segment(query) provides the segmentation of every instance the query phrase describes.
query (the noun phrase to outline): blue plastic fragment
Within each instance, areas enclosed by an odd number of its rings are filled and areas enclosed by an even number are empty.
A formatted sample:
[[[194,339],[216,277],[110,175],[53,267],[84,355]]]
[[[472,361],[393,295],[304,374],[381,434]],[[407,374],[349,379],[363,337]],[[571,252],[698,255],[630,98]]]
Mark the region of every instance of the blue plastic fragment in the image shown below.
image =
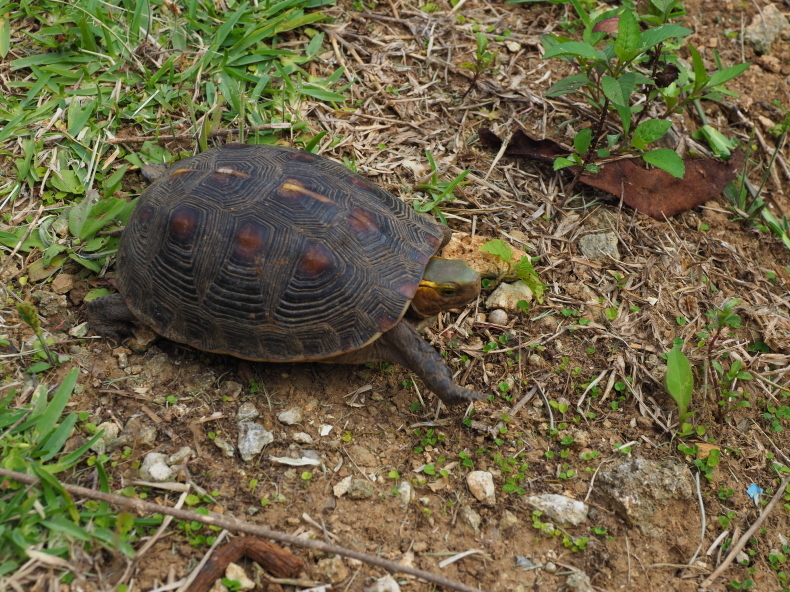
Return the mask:
[[[746,490],[747,494],[756,502],[757,502],[759,498],[764,492],[764,490],[756,484],[752,483]]]

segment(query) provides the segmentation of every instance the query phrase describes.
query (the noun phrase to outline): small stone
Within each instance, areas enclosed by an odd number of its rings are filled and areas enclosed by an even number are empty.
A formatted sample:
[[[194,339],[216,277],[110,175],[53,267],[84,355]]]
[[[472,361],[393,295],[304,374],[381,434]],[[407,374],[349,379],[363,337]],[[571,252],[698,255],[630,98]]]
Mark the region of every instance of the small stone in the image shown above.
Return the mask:
[[[260,416],[260,414],[254,403],[248,401],[239,406],[236,417],[236,422],[252,421]]]
[[[769,131],[775,128],[776,126],[775,122],[766,117],[762,115],[757,115],[757,119],[764,131]]]
[[[213,441],[216,446],[227,456],[232,458],[235,454],[235,449],[232,444],[221,438],[217,437]]]
[[[350,499],[359,500],[365,499],[371,497],[375,494],[375,488],[369,480],[365,479],[356,479],[352,481],[348,491],[348,495]]]
[[[425,552],[428,548],[428,544],[424,541],[417,541],[412,545],[412,550],[416,553],[420,553]]]
[[[367,467],[376,467],[379,463],[375,456],[365,447],[358,445],[353,445],[348,450],[349,455],[357,465]]]
[[[526,557],[520,556],[516,556],[516,567],[522,569],[528,570],[533,569],[536,567],[532,560]]]
[[[328,436],[334,426],[326,424],[322,424],[319,429],[319,435],[322,437]]]
[[[158,436],[158,431],[156,427],[150,424],[150,419],[143,415],[139,415],[131,418],[124,427],[119,436],[108,445],[108,451],[124,445],[135,446],[141,445],[145,446],[153,444]]]
[[[364,589],[367,592],[401,592],[401,589],[399,585],[392,575],[386,573],[386,575],[378,579],[369,587]]]
[[[521,50],[521,46],[518,42],[514,41],[505,41],[505,44],[509,52],[513,53],[517,53]]]
[[[339,555],[329,558],[325,558],[318,561],[314,571],[319,575],[323,577],[333,584],[338,584],[346,579],[349,575],[348,569],[343,562]]]
[[[245,461],[250,461],[260,453],[265,446],[274,440],[273,434],[257,423],[248,421],[238,422],[239,434],[238,445],[240,456]]]
[[[745,28],[743,38],[745,43],[751,45],[757,54],[765,54],[769,52],[772,44],[776,38],[781,32],[790,28],[790,23],[774,3],[770,3],[763,7],[761,11],[754,15],[752,23]]]
[[[540,367],[546,366],[546,362],[540,355],[536,354],[530,354],[527,359],[527,363],[531,366]]]
[[[612,232],[604,232],[600,233],[593,233],[582,236],[579,240],[579,249],[586,258],[592,261],[601,261],[606,262],[612,259],[619,261],[621,257],[617,248],[618,242],[618,235]]]
[[[97,428],[97,432],[104,430],[104,434],[89,448],[98,454],[106,454],[108,444],[117,438],[120,430],[117,424],[113,422],[102,422]]]
[[[499,524],[501,530],[505,531],[518,525],[519,521],[517,517],[512,513],[508,510],[504,510],[501,518]]]
[[[83,338],[88,334],[89,328],[89,324],[87,321],[82,323],[71,328],[68,332],[69,335],[78,339]]]
[[[488,322],[492,324],[501,325],[506,325],[508,321],[508,316],[506,312],[501,309],[495,309],[488,314]]]
[[[397,487],[398,493],[398,502],[401,507],[405,509],[409,507],[413,497],[413,491],[412,487],[410,483],[406,481],[401,481]]]
[[[542,494],[535,496],[530,496],[525,501],[534,508],[541,511],[545,516],[562,526],[578,526],[587,520],[588,506],[582,502],[562,495],[552,494]]]
[[[336,497],[341,497],[349,491],[353,477],[349,475],[336,484],[333,488],[333,492]]]
[[[194,455],[193,450],[188,446],[184,446],[176,452],[169,456],[166,461],[168,465],[177,465],[182,463],[190,457]]]
[[[761,55],[756,59],[756,63],[762,68],[767,71],[774,73],[780,73],[782,70],[782,62],[776,57],[772,55]]]
[[[590,579],[586,574],[580,571],[575,571],[567,577],[566,582],[567,587],[578,592],[595,592]]]
[[[37,311],[43,316],[48,317],[62,314],[68,306],[68,301],[66,295],[57,294],[47,291],[34,291],[31,296],[38,301]]]
[[[313,437],[308,434],[304,432],[296,432],[292,437],[295,442],[303,444],[309,445],[313,443]]]
[[[159,453],[153,452],[146,455],[139,471],[141,480],[156,482],[165,482],[171,480],[173,473],[172,469],[166,464],[166,455]]]
[[[55,277],[50,285],[53,291],[58,294],[65,294],[70,291],[73,287],[74,283],[74,276],[67,274],[60,274]]]
[[[467,475],[466,480],[470,491],[478,501],[484,502],[484,505],[491,506],[495,505],[495,490],[493,476],[490,472],[484,471],[472,471]]]
[[[557,567],[553,562],[549,561],[544,565],[544,570],[550,573],[554,573],[557,571]]]
[[[518,305],[518,302],[523,301],[530,302],[533,296],[532,292],[528,286],[522,281],[518,281],[512,284],[501,283],[486,300],[486,307],[490,309],[495,308],[504,309],[511,312],[517,312],[521,310]]]
[[[475,535],[479,535],[479,530],[482,523],[482,516],[468,505],[462,507],[459,513],[462,523],[471,529]]]
[[[236,382],[232,381],[226,381],[220,386],[219,391],[219,395],[224,399],[231,401],[235,400],[240,394],[242,389],[242,385]]]
[[[277,416],[278,421],[279,421],[285,425],[294,425],[302,422],[302,411],[297,407],[280,412]]]
[[[244,569],[240,566],[234,563],[229,563],[225,572],[225,577],[230,580],[234,580],[239,583],[239,587],[234,589],[244,591],[253,590],[256,585],[247,575]]]

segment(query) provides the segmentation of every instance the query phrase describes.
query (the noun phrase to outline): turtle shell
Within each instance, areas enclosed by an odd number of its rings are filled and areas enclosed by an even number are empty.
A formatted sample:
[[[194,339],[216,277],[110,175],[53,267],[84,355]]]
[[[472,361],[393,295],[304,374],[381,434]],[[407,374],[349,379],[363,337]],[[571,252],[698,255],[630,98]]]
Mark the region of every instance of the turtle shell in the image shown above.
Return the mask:
[[[121,238],[118,255],[117,287],[134,315],[166,338],[202,349],[260,361],[291,361],[318,360],[359,349],[393,327],[404,315],[423,275],[424,268],[441,244],[444,231],[425,215],[419,214],[397,197],[373,185],[344,166],[326,158],[292,148],[236,144],[215,148],[176,163],[143,192]]]

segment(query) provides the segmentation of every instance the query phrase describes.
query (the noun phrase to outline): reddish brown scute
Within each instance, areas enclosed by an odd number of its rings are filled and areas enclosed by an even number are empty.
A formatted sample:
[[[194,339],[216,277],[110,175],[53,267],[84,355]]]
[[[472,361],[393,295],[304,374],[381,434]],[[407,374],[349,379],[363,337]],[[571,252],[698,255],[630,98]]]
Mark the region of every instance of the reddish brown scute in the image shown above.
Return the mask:
[[[202,349],[255,360],[278,361],[317,360],[357,350],[400,321],[423,275],[425,264],[440,245],[444,232],[427,217],[417,213],[398,198],[368,182],[337,162],[288,147],[238,145],[215,148],[177,163],[144,191],[123,235],[119,252],[118,288],[135,316],[169,339]]]

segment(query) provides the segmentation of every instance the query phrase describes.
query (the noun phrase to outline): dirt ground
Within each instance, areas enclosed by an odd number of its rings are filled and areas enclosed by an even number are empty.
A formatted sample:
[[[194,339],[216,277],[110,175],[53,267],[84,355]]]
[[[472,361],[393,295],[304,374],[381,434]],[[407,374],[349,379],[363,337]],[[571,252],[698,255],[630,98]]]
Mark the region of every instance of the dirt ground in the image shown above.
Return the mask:
[[[142,352],[96,338],[72,339],[65,332],[84,320],[82,298],[89,288],[107,283],[76,267],[63,268],[72,281],[66,307],[54,310],[44,321],[82,371],[72,409],[91,413],[88,422],[126,424],[133,417],[158,429],[150,445],[131,444],[108,453],[117,463],[111,474],[114,492],[132,483],[145,454],[191,447],[196,455],[183,465],[178,480],[194,482],[212,496],[211,510],[296,535],[325,537],[305,516],[322,525],[333,543],[418,567],[487,591],[561,590],[573,569],[586,573],[596,590],[692,591],[716,567],[718,549],[705,553],[724,529],[718,518],[732,512],[728,531],[745,532],[761,512],[746,491],[750,483],[774,491],[778,481],[770,463],[790,465],[787,432],[772,432],[765,411],[788,401],[767,379],[786,385],[790,348],[788,297],[790,253],[773,235],[735,223],[723,197],[663,223],[618,207],[616,200],[592,192],[562,207],[564,176],[526,162],[489,153],[476,140],[480,126],[505,136],[518,129],[566,143],[585,120],[568,102],[544,100],[541,94],[563,74],[553,62],[540,60],[538,34],[572,25],[571,5],[494,5],[468,0],[457,13],[443,0],[432,13],[398,0],[371,5],[366,15],[346,3],[326,11],[337,18],[315,71],[345,66],[352,84],[353,111],[319,106],[304,115],[315,131],[328,130],[321,154],[354,159],[359,173],[406,198],[428,173],[424,151],[431,150],[446,180],[468,167],[474,176],[442,210],[455,231],[506,240],[540,258],[535,270],[547,287],[544,300],[496,325],[488,322],[485,297],[426,332],[426,339],[445,351],[459,382],[495,395],[493,402],[475,402],[472,425],[462,423],[464,408],[436,411],[438,401],[401,367],[263,364],[210,354],[161,340]],[[596,473],[626,457],[675,462],[695,474],[694,459],[678,450],[677,407],[662,387],[666,366],[661,356],[680,337],[696,371],[693,424],[705,427],[705,437],[684,437],[684,443],[713,443],[722,450],[721,463],[699,487],[707,526],[700,541],[702,513],[697,495],[656,506],[651,529],[628,523],[599,492]],[[790,42],[786,36],[777,39],[770,53],[781,63],[777,72],[756,64],[728,87],[741,95],[728,107],[705,104],[710,123],[746,141],[753,124],[773,146],[762,119],[781,120],[775,102],[789,106]],[[757,60],[752,49],[726,33],[741,30],[766,3],[687,0],[688,23],[711,68],[713,47],[726,65]],[[726,366],[738,359],[755,378],[737,383],[752,404],[723,414],[713,390],[703,388],[706,349],[697,345],[711,310],[736,297],[743,326],[723,334],[716,355]],[[134,590],[150,590],[193,569],[209,546],[188,544],[189,537],[217,535],[205,527],[189,536],[175,526],[140,558],[132,576]],[[732,566],[710,590],[732,589],[728,582],[753,579],[757,591],[785,590],[767,556],[790,539],[790,513],[780,505],[748,544],[749,566]],[[564,530],[573,537],[589,536],[585,549],[575,551],[536,529],[527,496],[549,492],[587,501],[592,511],[586,524]],[[458,66],[474,52],[473,36],[454,18],[459,15],[499,32],[510,29],[511,47],[497,41],[500,74],[484,76],[463,100],[469,73]],[[243,402],[253,402],[275,440],[250,462],[224,455],[215,441],[238,442],[237,411]],[[343,579],[317,564],[323,554],[292,547],[317,581],[337,577],[334,590],[362,590],[384,574],[383,570],[346,559]],[[580,238],[595,231],[615,234],[620,259],[593,260],[580,253]],[[490,506],[476,500],[467,488],[465,460],[494,476],[496,499]],[[790,182],[778,163],[766,186],[766,200],[777,215],[790,214],[786,192]],[[110,589],[123,569],[109,555],[95,558],[93,589]],[[337,497],[332,489],[345,477],[366,480],[373,489]],[[313,450],[322,463],[314,467],[288,466],[271,459],[302,456]],[[178,494],[138,485],[148,500],[170,505]],[[91,486],[95,471],[82,465],[69,482]],[[290,426],[276,419],[280,411],[299,408],[302,422]],[[678,134],[690,136],[700,122],[690,115],[678,120]],[[23,324],[5,332],[17,345],[31,338]],[[407,505],[395,490],[401,481],[412,482],[414,497]],[[437,563],[453,554],[474,549],[481,550],[441,569]],[[416,592],[435,587],[407,577],[400,586]],[[22,293],[55,291],[48,285],[19,288]],[[69,370],[64,366],[45,378],[52,385]],[[768,156],[758,147],[752,158],[764,164]],[[271,583],[256,589],[274,591],[290,587]],[[767,354],[749,347],[758,341],[768,345]],[[588,393],[587,384],[601,376],[598,388]],[[528,570],[521,557],[543,567]],[[481,351],[492,340],[498,347],[492,352]],[[503,489],[510,479],[521,492]],[[143,184],[130,174],[130,187]],[[617,448],[628,443],[630,457]]]

